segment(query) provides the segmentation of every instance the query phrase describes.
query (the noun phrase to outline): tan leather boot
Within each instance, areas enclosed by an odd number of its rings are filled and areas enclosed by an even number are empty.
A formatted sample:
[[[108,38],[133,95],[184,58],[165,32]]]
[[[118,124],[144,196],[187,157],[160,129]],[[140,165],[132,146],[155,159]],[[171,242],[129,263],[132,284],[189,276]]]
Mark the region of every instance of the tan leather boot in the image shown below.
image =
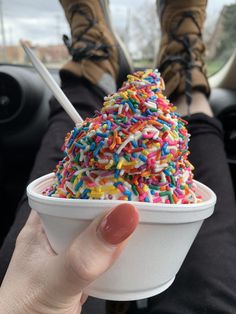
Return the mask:
[[[171,0],[157,0],[157,8],[160,18],[162,36],[159,53],[156,63],[164,79],[166,86],[166,94],[172,100],[177,96],[184,93],[188,104],[191,104],[192,98],[192,90],[197,90],[201,91],[207,96],[209,96],[210,90],[206,73],[206,68],[203,59],[205,48],[202,37],[202,30],[205,17],[205,12],[207,0],[183,0],[179,1]]]
[[[113,31],[110,20],[108,4],[108,0],[60,0],[71,29],[71,42],[64,34],[64,41],[73,59],[66,63],[60,71],[61,78],[69,72],[79,77],[85,78],[95,85],[98,86],[107,93],[113,93],[125,78],[128,73],[132,72],[132,67],[130,59],[127,52],[121,42]]]

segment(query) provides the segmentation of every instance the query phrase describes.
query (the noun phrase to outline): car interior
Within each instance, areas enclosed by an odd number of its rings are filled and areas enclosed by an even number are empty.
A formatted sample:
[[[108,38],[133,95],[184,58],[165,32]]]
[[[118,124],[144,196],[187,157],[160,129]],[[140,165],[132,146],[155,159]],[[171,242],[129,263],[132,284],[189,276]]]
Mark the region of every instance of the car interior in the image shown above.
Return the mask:
[[[4,212],[1,217],[0,241],[1,244],[13,221],[17,205],[25,190],[32,166],[43,135],[47,128],[49,116],[49,101],[51,93],[32,66],[22,66],[6,64],[0,64],[0,136],[1,150],[0,161],[1,172],[0,187],[1,207]],[[212,88],[210,101],[214,114],[219,118],[223,125],[225,137],[225,148],[235,188],[236,186],[236,74],[235,70],[236,66],[236,51],[223,68],[214,75],[210,77],[210,84]],[[58,70],[50,70],[55,80],[59,82]]]
[[[32,167],[43,136],[47,129],[50,115],[49,100],[52,94],[37,72],[25,57],[17,61],[12,57],[13,62],[9,62],[1,58],[3,37],[0,43],[0,160],[0,196],[1,200],[0,241],[0,247],[13,222],[17,210],[17,206],[24,195]],[[235,191],[236,191],[236,70],[236,48],[233,53],[230,49],[231,56],[225,64],[219,62],[221,69],[210,71],[209,81],[211,88],[210,103],[215,116],[221,121],[224,131],[224,137],[225,149]],[[67,57],[67,51],[59,50],[63,25],[63,13],[59,7],[52,19],[56,34],[59,40],[43,42],[38,41],[36,34],[32,46],[40,51],[44,47],[44,56],[41,52],[41,59],[46,65],[51,66],[48,70],[56,81],[60,83],[58,68],[59,61],[65,61]],[[84,307],[85,313],[104,314],[105,302],[94,298],[90,298]],[[15,7],[17,17],[18,9],[22,7],[21,1],[5,1],[2,12],[0,7],[0,16],[5,14],[6,19],[13,20],[14,15],[11,5]],[[207,48],[213,48],[218,45],[222,35],[222,24],[218,23],[212,37],[214,42]],[[140,313],[146,313],[147,299],[142,299],[132,305],[135,313],[138,308]],[[231,27],[232,37],[227,30],[227,45],[231,44],[235,46],[232,38],[235,29],[231,19]],[[14,43],[14,34],[9,28],[5,31],[8,36],[8,43]],[[137,40],[145,42],[142,33],[143,22],[141,18],[141,24],[136,26],[141,35]],[[40,3],[34,3],[29,11],[31,19],[33,12],[40,8]],[[130,24],[126,24],[124,31],[127,35],[122,39],[129,38],[129,32]],[[49,54],[47,49],[52,43],[54,47],[53,54]],[[136,70],[143,69],[145,65],[136,62]],[[50,14],[53,1],[44,9]],[[221,53],[225,56],[228,48],[223,45]],[[42,31],[48,32],[47,25],[40,25]],[[150,11],[150,24],[145,24],[153,26],[153,16]],[[214,1],[209,1],[211,5],[210,11],[214,11]],[[121,10],[122,17],[126,13]],[[229,5],[228,11],[233,11]],[[112,9],[119,9],[118,5]],[[225,4],[230,1],[223,0]],[[133,13],[128,10],[128,14]],[[29,34],[25,29],[25,34]],[[215,61],[213,56],[211,61]],[[55,59],[60,57],[60,60]]]
[[[1,149],[0,162],[1,172],[0,181],[1,205],[2,213],[1,218],[0,239],[1,245],[13,221],[16,212],[17,206],[25,191],[31,170],[33,166],[35,157],[40,146],[41,140],[47,128],[50,113],[49,106],[49,100],[52,95],[38,74],[32,66],[22,66],[6,64],[0,64],[0,139]],[[236,66],[236,50],[231,58],[223,68],[214,75],[210,77],[210,84],[212,88],[210,101],[214,114],[219,118],[223,125],[225,138],[224,138],[227,157],[235,189],[236,191],[236,74],[235,70]],[[85,307],[84,310],[92,311],[96,308],[97,313],[103,313],[105,302],[94,298],[90,298]],[[135,306],[139,308],[139,313],[145,313],[146,303],[146,299],[139,301]],[[59,84],[59,79],[58,70],[50,68],[50,73]]]

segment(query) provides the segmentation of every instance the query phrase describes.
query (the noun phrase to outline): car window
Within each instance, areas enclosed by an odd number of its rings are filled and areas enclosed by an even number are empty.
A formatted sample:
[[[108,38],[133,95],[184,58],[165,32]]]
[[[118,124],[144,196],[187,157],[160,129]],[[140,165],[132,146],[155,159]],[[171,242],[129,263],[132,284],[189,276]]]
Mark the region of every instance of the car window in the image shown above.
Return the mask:
[[[206,22],[204,36],[207,48],[206,53],[206,58],[208,69],[208,74],[210,75],[216,72],[228,61],[236,47],[236,2],[232,0],[219,0],[215,1],[211,0],[208,3],[207,17]]]
[[[62,41],[62,34],[70,35],[70,31],[67,23],[65,19],[63,11],[58,0],[39,0],[35,1],[27,0],[0,0],[0,63],[25,64],[29,62],[19,44],[19,39],[26,39],[30,41],[33,48],[40,59],[49,67],[60,68],[66,61],[69,57],[68,52]],[[160,41],[160,27],[156,12],[155,0],[110,0],[110,4],[111,12],[114,28],[126,45],[130,53],[136,67],[153,67]],[[235,48],[236,38],[236,4],[234,0],[209,0],[207,8],[207,17],[204,30],[204,38],[207,46],[206,57],[209,75],[215,73],[229,58]]]

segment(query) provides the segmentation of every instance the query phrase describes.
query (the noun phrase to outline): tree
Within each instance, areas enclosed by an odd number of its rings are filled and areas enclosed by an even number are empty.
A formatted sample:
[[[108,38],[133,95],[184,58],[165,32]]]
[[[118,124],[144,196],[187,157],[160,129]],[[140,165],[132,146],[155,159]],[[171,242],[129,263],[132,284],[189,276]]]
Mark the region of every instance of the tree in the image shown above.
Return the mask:
[[[130,36],[135,43],[135,45],[133,45],[139,54],[141,59],[153,59],[155,55],[157,50],[157,46],[159,43],[160,34],[160,30],[159,23],[157,19],[156,9],[155,6],[147,1],[144,8],[142,5],[138,10],[139,14],[132,15],[131,25],[132,27],[131,36]]]
[[[232,53],[233,49],[235,49],[236,45],[236,31],[235,33],[236,27],[236,4],[232,4],[232,5],[225,6],[222,13],[223,15],[223,31],[222,38],[220,42],[220,44],[217,50],[217,56],[221,56],[227,59],[229,58]]]

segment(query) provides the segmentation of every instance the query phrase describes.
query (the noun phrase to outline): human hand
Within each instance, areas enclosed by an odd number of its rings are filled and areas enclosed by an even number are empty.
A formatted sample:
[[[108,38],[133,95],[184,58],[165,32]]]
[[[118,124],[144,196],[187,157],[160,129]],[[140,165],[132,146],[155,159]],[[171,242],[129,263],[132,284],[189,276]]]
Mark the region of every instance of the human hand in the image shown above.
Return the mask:
[[[58,255],[54,252],[49,243],[43,229],[39,218],[36,212],[32,211],[27,223],[18,236],[14,253],[0,290],[0,303],[1,313],[8,314],[35,314],[64,313],[71,314],[79,314],[86,297],[83,293],[83,289],[108,269],[115,261],[121,252],[128,238],[135,229],[138,223],[138,214],[135,208],[129,204],[121,204],[103,216],[96,219],[91,223],[85,231],[81,233],[63,253]]]

